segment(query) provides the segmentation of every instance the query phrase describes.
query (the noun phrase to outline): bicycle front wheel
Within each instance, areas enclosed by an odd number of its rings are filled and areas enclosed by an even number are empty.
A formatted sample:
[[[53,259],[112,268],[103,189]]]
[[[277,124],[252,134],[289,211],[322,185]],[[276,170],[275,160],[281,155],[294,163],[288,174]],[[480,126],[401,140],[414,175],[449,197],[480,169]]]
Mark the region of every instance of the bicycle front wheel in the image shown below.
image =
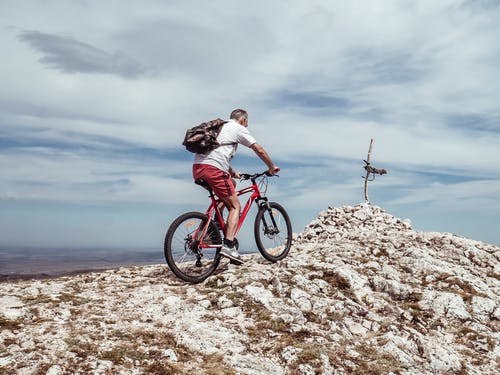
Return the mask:
[[[189,212],[180,216],[170,225],[165,238],[164,247],[164,251],[167,264],[175,275],[185,281],[191,283],[198,283],[204,280],[214,272],[220,261],[220,252],[218,248],[200,248],[201,235],[209,217],[204,214],[199,212]],[[221,236],[214,223],[211,220],[202,243],[218,245],[222,243]]]
[[[257,246],[260,252],[264,258],[272,262],[279,261],[286,257],[290,249],[292,240],[292,228],[290,219],[284,208],[279,204],[275,202],[269,202],[267,206],[260,207],[255,219],[254,230],[254,234]]]

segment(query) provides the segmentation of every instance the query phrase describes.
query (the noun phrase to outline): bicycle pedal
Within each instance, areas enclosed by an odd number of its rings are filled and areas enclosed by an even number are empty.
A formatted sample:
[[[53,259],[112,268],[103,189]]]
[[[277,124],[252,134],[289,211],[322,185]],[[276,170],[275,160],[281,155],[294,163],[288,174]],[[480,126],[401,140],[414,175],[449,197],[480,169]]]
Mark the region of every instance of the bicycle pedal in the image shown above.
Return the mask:
[[[231,259],[230,258],[230,262],[229,263],[234,265],[238,265],[239,266],[243,264],[242,262]]]

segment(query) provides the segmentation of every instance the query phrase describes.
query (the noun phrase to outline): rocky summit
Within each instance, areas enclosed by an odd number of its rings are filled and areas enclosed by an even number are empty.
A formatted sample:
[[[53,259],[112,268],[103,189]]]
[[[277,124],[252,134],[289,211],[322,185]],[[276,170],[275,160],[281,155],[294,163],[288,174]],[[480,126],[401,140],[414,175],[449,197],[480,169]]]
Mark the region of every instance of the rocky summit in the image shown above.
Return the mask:
[[[257,254],[247,255],[245,265],[238,267],[223,261],[216,273],[201,284],[191,285],[179,282],[165,264],[118,269],[47,280],[20,281],[0,284],[0,374],[363,374],[498,374],[500,365],[499,331],[500,247],[444,233],[414,231],[409,220],[401,220],[371,204],[328,208],[295,237],[289,257],[273,265]]]

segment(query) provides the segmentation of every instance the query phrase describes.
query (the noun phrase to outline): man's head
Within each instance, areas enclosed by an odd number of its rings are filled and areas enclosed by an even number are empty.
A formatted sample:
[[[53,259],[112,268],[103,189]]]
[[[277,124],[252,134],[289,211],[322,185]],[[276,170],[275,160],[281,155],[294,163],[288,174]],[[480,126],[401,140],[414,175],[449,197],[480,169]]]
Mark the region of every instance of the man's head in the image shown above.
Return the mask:
[[[248,114],[245,110],[241,109],[236,109],[232,111],[230,115],[230,119],[233,119],[245,127],[248,126]]]

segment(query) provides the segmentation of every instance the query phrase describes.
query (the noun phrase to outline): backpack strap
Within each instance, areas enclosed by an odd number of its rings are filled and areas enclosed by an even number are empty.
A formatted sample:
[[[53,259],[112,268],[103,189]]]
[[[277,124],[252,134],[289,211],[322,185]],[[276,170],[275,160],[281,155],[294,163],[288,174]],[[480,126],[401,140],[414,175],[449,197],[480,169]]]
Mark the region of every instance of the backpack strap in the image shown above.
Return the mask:
[[[229,145],[236,145],[239,143],[235,142],[228,142],[224,143],[219,143],[219,145],[217,147]]]

